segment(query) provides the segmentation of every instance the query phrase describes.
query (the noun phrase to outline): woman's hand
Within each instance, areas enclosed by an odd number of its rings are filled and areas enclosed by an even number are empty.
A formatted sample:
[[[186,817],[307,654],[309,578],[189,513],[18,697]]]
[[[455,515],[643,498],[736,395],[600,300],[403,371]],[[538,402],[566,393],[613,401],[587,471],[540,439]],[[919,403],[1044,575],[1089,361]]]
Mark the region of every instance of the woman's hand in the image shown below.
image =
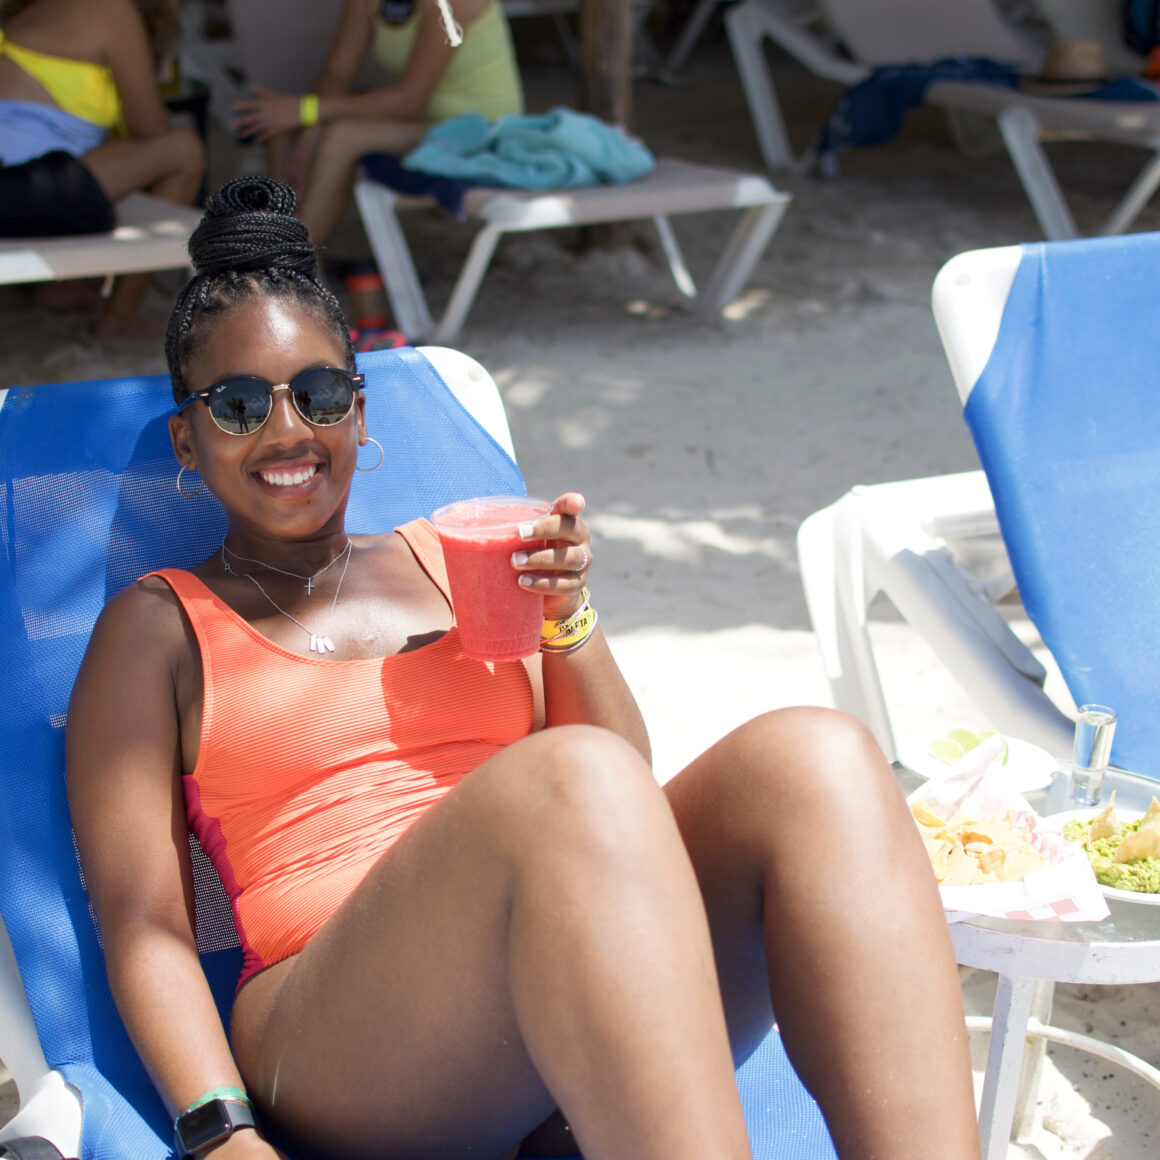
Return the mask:
[[[255,85],[254,95],[235,102],[235,117],[231,126],[241,137],[261,143],[277,133],[290,131],[300,127],[300,96],[280,93]]]
[[[528,540],[547,540],[546,548],[536,551],[520,551],[513,554],[513,566],[520,572],[519,583],[545,596],[544,615],[547,619],[564,619],[579,609],[583,601],[581,594],[592,559],[589,530],[580,515],[586,505],[583,496],[577,493],[566,493],[555,501],[551,512],[538,520],[521,526],[521,538]]]

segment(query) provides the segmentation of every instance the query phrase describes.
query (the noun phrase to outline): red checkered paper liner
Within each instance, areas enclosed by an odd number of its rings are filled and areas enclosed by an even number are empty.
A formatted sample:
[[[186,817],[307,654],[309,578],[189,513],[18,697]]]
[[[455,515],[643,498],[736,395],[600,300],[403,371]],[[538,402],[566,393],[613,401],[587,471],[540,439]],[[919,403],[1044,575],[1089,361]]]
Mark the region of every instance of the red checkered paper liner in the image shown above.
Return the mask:
[[[1029,826],[1032,846],[1045,857],[1045,867],[1013,881],[981,885],[940,887],[940,894],[949,921],[960,921],[975,915],[1020,920],[1099,921],[1111,913],[1083,848],[1043,826],[1043,821],[1018,792],[1010,788],[1005,772],[997,759],[1002,749],[1001,738],[989,738],[953,765],[946,776],[926,782],[906,798],[909,804],[920,802],[944,819],[959,810],[973,817],[1011,814],[1015,821]]]

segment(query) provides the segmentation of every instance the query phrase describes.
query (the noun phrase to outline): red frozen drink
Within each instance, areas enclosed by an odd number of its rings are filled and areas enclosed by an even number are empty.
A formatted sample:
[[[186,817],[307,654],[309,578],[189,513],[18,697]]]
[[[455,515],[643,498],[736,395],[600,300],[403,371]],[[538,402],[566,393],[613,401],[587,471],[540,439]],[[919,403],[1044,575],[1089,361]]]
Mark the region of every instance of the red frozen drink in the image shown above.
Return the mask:
[[[435,510],[431,518],[440,535],[455,616],[465,655],[474,659],[490,661],[518,660],[539,651],[544,598],[521,587],[510,557],[517,551],[535,552],[545,546],[546,540],[520,540],[517,525],[535,521],[552,510],[549,502],[524,496],[495,496],[464,500]]]

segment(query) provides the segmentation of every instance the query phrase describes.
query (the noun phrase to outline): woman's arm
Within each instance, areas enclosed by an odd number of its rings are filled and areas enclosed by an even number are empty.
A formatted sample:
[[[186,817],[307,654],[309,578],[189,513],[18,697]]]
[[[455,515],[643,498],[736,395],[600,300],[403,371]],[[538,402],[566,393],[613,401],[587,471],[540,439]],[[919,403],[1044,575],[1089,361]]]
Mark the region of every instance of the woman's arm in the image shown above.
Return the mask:
[[[244,1087],[198,958],[194,935],[192,874],[182,793],[177,691],[179,656],[190,648],[184,623],[167,588],[156,579],[131,586],[113,600],[98,621],[70,700],[66,749],[69,805],[82,865],[101,932],[110,987],[130,1037],[171,1113],[176,1114],[210,1089],[223,1085]],[[245,1129],[219,1155],[262,1154],[254,1133]]]
[[[583,643],[570,651],[540,653],[545,726],[577,723],[600,725],[627,739],[648,761],[652,756],[643,717],[598,625]],[[531,578],[530,589],[545,593],[545,619],[564,619],[580,608],[593,556],[588,529],[581,517],[586,502],[578,493],[567,493],[556,500],[551,514],[535,524],[531,539],[546,538],[549,546],[542,552],[527,553],[524,561],[514,561],[518,570]]]
[[[169,117],[158,90],[157,70],[143,20],[133,0],[116,0],[106,5],[93,6],[91,18],[95,32],[101,39],[103,56],[113,75],[122,106],[125,123],[131,137],[150,138],[164,134],[169,129]]]
[[[315,90],[318,96],[318,125],[349,119],[417,122],[456,51],[450,44],[435,0],[416,0],[420,17],[416,40],[404,73],[395,84],[361,93],[351,93],[351,84],[370,41],[372,26],[365,0],[349,0]],[[239,131],[260,141],[277,133],[297,129],[300,124],[300,97],[256,88],[256,96],[237,103],[238,116],[234,125]],[[493,0],[451,0],[451,8],[457,22],[464,27],[476,19]]]

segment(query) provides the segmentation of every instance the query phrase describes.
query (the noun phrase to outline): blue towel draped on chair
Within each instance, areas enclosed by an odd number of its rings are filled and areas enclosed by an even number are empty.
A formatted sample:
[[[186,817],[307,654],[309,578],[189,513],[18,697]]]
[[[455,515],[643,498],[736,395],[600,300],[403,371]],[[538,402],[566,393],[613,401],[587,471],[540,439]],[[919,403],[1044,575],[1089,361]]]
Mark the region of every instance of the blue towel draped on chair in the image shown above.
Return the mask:
[[[964,413],[994,497],[996,511],[1023,603],[1059,666],[1075,702],[1107,704],[1119,712],[1112,761],[1124,768],[1160,779],[1160,451],[1160,366],[1155,341],[1160,325],[1160,233],[1026,245],[1005,306],[1000,332],[986,367],[968,398]]]

